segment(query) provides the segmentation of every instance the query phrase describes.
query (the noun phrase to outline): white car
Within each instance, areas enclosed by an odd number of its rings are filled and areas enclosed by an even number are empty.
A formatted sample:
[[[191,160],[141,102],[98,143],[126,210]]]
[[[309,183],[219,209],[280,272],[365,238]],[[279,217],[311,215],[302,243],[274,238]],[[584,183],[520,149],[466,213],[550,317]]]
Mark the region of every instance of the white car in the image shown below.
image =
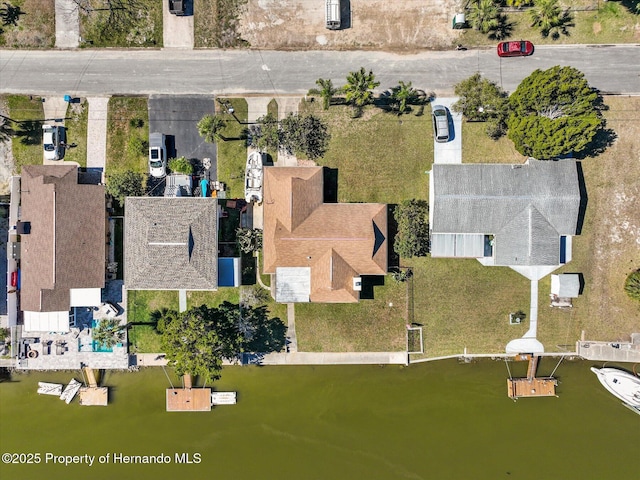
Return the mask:
[[[444,143],[448,142],[450,138],[449,121],[449,114],[447,108],[441,105],[434,105],[432,108],[432,113],[434,136],[436,142],[440,143]]]
[[[166,139],[164,134],[156,132],[150,134],[149,139],[149,171],[151,176],[158,178],[166,176],[167,157],[166,152]]]
[[[64,127],[62,126],[42,125],[43,133],[43,142],[44,158],[48,160],[59,160],[64,157],[66,136]]]

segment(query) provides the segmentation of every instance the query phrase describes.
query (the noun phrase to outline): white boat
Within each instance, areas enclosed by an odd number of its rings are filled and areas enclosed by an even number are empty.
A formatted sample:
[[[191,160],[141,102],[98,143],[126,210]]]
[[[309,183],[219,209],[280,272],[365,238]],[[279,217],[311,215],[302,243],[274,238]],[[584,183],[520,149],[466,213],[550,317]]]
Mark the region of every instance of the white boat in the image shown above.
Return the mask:
[[[39,394],[54,395],[59,397],[62,393],[63,389],[63,385],[59,384],[43,382],[38,382],[38,388],[37,393]]]
[[[602,385],[611,393],[622,401],[624,405],[640,415],[640,377],[619,369],[608,367],[599,369],[592,367],[591,369],[597,376]]]
[[[237,403],[237,392],[211,392],[211,405],[232,405]]]
[[[65,388],[63,392],[60,396],[60,399],[64,400],[68,404],[71,402],[81,387],[81,383],[73,379],[69,383]]]
[[[247,158],[245,180],[245,200],[249,203],[252,201],[256,201],[256,203],[262,203],[263,167],[263,153],[256,151],[249,153]]]

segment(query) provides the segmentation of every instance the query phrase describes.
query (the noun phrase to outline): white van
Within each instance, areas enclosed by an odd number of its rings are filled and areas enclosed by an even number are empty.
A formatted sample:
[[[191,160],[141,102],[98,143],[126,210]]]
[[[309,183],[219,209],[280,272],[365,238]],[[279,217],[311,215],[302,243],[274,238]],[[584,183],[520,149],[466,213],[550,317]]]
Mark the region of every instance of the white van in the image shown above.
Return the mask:
[[[341,24],[341,9],[340,0],[325,0],[326,4],[325,8],[326,14],[326,29],[336,30],[340,28]]]

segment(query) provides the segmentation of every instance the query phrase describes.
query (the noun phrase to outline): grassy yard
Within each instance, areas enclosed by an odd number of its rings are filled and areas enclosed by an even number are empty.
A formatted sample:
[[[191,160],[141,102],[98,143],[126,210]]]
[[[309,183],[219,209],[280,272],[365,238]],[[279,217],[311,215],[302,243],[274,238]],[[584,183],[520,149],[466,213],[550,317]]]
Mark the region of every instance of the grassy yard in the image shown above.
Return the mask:
[[[349,304],[295,304],[296,330],[299,351],[347,352],[368,351],[397,351],[406,349],[406,307],[407,283],[398,283],[389,276],[384,279],[384,285],[374,286],[373,299],[361,299],[359,303]]]
[[[228,140],[217,143],[217,165],[218,179],[227,184],[227,198],[244,198],[244,178],[247,156],[247,151],[246,142],[243,138],[243,133],[246,128],[248,109],[247,102],[241,98],[221,99],[230,102],[234,109],[233,116],[222,111],[219,104],[216,104],[216,114],[221,115],[227,122],[226,127],[221,134]]]
[[[106,172],[132,170],[143,174],[148,172],[148,166],[147,162],[148,156],[147,148],[148,142],[148,99],[144,97],[113,97],[109,100],[108,111],[107,134],[107,159]],[[142,126],[138,127],[137,121],[141,121]]]
[[[9,117],[15,122],[10,122],[11,128],[18,133],[12,137],[12,147],[15,164],[15,172],[20,174],[22,165],[39,164],[43,164],[42,133],[42,125],[44,116],[44,112],[41,98],[35,96],[7,95],[3,97],[8,107]]]
[[[405,199],[417,198],[428,199],[428,172],[433,160],[433,136],[428,105],[423,116],[411,113],[400,116],[386,112],[372,106],[366,108],[362,118],[352,119],[350,107],[339,105],[333,106],[327,111],[322,110],[320,101],[301,103],[301,112],[312,112],[327,122],[332,137],[326,155],[317,163],[338,170],[338,202],[378,202],[395,204]]]
[[[556,40],[550,36],[544,39],[537,29],[532,28],[529,13],[525,11],[507,13],[507,23],[512,25],[511,32],[507,39],[530,39],[534,44],[596,44],[619,43],[633,43],[638,41],[638,16],[633,14],[622,4],[618,2],[600,2],[601,7],[597,9],[598,2],[586,1],[566,2],[560,2],[566,7],[578,8],[593,7],[597,10],[587,11],[571,11],[575,27],[568,27],[569,35],[561,35]],[[461,38],[461,43],[468,46],[485,45],[495,45],[498,41],[472,29],[468,29]]]
[[[163,39],[163,20],[162,3],[155,0],[137,0],[129,2],[123,2],[124,8],[108,9],[105,0],[90,0],[94,10],[80,13],[80,32],[84,43],[80,46],[87,47],[162,47]]]
[[[433,141],[430,116],[412,113],[399,117],[372,106],[367,107],[362,118],[352,119],[350,107],[333,106],[327,111],[322,110],[318,101],[301,104],[301,112],[313,112],[328,123],[332,137],[325,157],[317,163],[338,170],[338,202],[378,202],[395,204],[405,199],[428,199],[428,176],[424,172],[429,170],[433,159]],[[407,284],[399,284],[388,276],[384,280],[384,285],[374,287],[373,299],[363,299],[357,304],[296,304],[296,327],[299,351],[387,351],[406,349],[407,295]]]
[[[67,149],[64,160],[67,161],[77,162],[82,167],[86,167],[87,159],[87,125],[89,104],[85,98],[79,103],[70,103],[68,107],[65,122],[65,126],[67,130],[67,144],[75,143],[78,147]]]
[[[194,26],[195,48],[204,47],[212,48],[249,47],[248,43],[240,37],[236,30],[240,13],[248,0],[194,0],[194,11],[198,12],[194,18]]]
[[[15,25],[2,25],[0,29],[0,46],[5,47],[25,49],[38,48],[52,48],[55,44],[55,6],[53,1],[49,0],[13,0],[6,2],[15,7],[19,7],[22,14],[18,15],[18,19]],[[4,7],[7,5],[2,2]]]
[[[160,337],[155,328],[155,324],[151,316],[154,311],[165,309],[169,309],[178,310],[178,291],[128,290],[127,309],[128,322],[133,325],[129,328],[128,336],[131,352],[148,353],[157,353],[161,352],[160,341]]]
[[[640,98],[604,97],[609,109],[605,114],[608,126],[619,136],[615,144],[598,157],[582,161],[588,197],[586,216],[581,234],[573,239],[573,260],[555,273],[581,272],[584,276],[585,290],[569,311],[549,308],[550,275],[539,282],[539,302],[538,337],[548,351],[572,350],[583,329],[588,339],[621,340],[640,327],[640,305],[627,297],[621,289],[627,274],[640,266],[640,248],[637,240],[640,236],[640,184],[627,180],[640,178]],[[525,278],[505,267],[484,267],[474,260],[440,259],[427,258],[411,262],[414,267],[415,321],[425,326],[425,357],[461,353],[466,345],[469,352],[501,352],[509,339],[520,337],[529,324],[526,320],[521,326],[509,326],[507,314],[518,309],[529,312],[529,283]],[[494,162],[520,162],[524,160],[513,148],[512,142],[504,137],[496,143],[484,134],[484,125],[480,123],[463,123],[463,157],[467,163]]]

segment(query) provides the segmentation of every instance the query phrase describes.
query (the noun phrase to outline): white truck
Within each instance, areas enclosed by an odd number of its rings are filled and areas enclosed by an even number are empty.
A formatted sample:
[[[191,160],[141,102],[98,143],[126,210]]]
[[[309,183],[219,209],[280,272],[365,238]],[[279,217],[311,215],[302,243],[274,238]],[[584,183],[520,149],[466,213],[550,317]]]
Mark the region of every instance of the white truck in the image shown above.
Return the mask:
[[[341,7],[340,0],[325,0],[325,9],[326,27],[327,29],[336,30],[340,29],[341,25]]]

